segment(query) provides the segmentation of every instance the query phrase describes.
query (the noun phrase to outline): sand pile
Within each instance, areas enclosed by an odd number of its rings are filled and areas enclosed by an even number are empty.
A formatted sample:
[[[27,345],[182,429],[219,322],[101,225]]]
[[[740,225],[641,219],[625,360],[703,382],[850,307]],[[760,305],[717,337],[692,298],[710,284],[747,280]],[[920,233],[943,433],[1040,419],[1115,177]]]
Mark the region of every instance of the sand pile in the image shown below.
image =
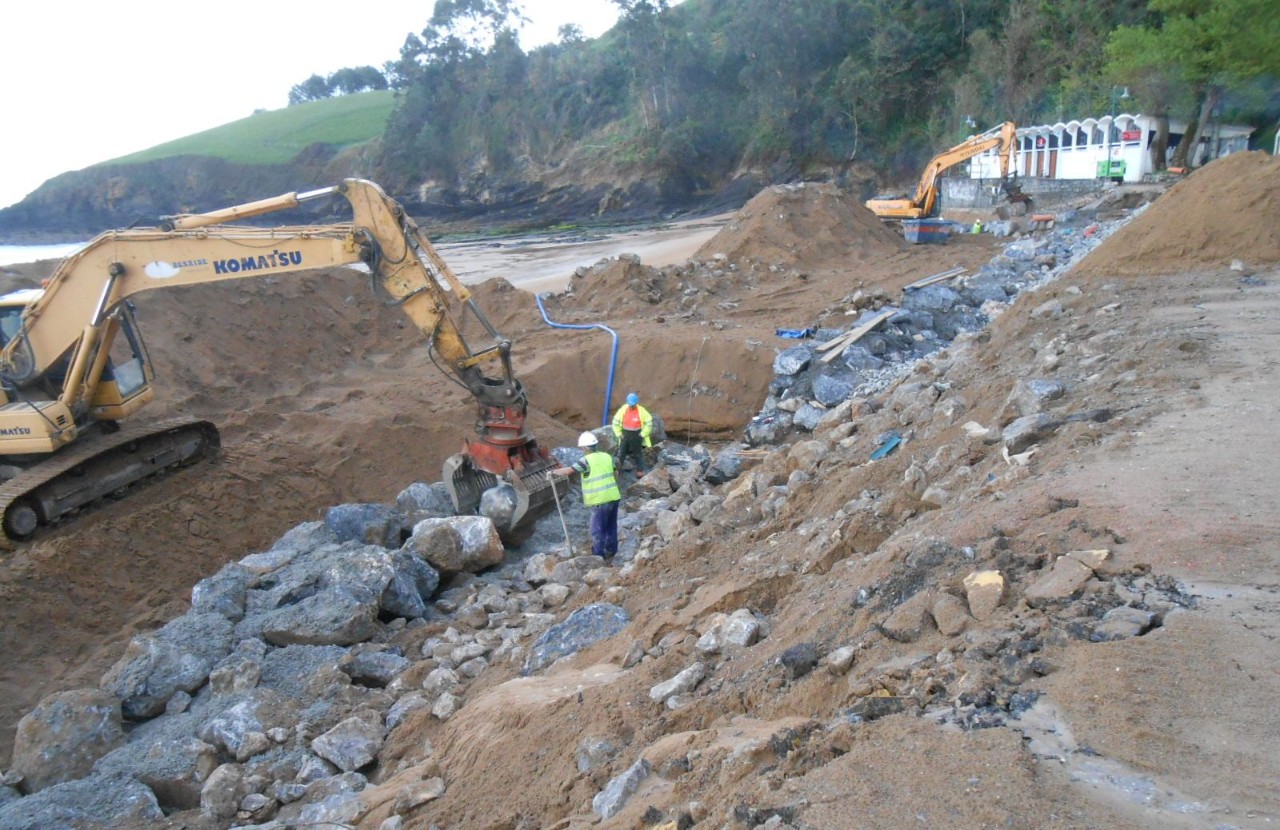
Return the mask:
[[[500,334],[510,337],[544,326],[534,294],[516,287],[504,278],[491,278],[477,285],[469,286],[473,300],[488,320]],[[473,347],[484,347],[487,336],[470,311],[460,311],[455,309],[458,325],[464,337],[474,341]]]
[[[1111,237],[1084,260],[1076,271],[1085,274],[1128,276],[1175,273],[1198,267],[1223,267],[1238,259],[1250,265],[1280,261],[1280,160],[1261,152],[1237,153],[1210,163],[1170,189],[1140,216]]]
[[[397,308],[387,303],[386,295],[372,292],[368,276],[350,268],[337,268],[275,278],[256,279],[183,287],[171,290],[142,292],[135,300],[139,321],[161,380],[156,386],[157,394],[166,401],[187,401],[193,396],[206,398],[213,411],[244,411],[255,399],[302,386],[315,371],[417,346],[423,340]]]
[[[671,281],[665,271],[642,264],[638,256],[625,254],[618,257],[601,260],[589,268],[575,273],[571,282],[568,294],[555,298],[554,307],[568,311],[575,309],[589,309],[597,314],[652,313],[670,296]]]
[[[901,238],[848,193],[829,183],[771,187],[761,192],[683,265],[653,268],[631,254],[601,261],[575,274],[568,293],[554,298],[548,306],[571,317],[575,311],[588,311],[597,316],[674,315],[713,317],[754,303],[761,312],[779,311],[776,293],[794,294],[795,279],[879,265],[908,249]]]
[[[809,184],[766,188],[742,208],[736,217],[701,248],[694,258],[711,259],[721,253],[736,262],[752,260],[771,265],[805,269],[840,264],[847,266],[892,255],[905,247],[904,241],[850,194],[832,184]]]

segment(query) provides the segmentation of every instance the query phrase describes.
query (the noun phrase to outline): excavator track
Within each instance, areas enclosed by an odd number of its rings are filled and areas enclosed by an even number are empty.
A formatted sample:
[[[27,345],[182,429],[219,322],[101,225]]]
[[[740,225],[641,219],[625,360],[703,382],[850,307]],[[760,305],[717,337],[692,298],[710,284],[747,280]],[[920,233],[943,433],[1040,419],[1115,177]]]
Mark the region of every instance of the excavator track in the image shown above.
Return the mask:
[[[0,546],[13,548],[15,543],[27,540],[42,527],[55,524],[67,515],[105,497],[120,494],[130,486],[171,469],[193,463],[215,453],[220,447],[220,435],[211,422],[186,417],[156,423],[127,426],[114,433],[101,433],[90,438],[83,438],[62,453],[36,465],[0,485],[0,527],[3,531]]]

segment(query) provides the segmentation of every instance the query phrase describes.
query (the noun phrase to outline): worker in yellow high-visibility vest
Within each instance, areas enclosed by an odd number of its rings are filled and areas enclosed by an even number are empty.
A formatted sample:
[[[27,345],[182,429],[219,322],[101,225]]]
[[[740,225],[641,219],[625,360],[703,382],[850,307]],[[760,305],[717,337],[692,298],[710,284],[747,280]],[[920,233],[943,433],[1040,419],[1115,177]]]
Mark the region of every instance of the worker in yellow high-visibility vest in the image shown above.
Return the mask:
[[[584,451],[584,457],[570,467],[560,467],[552,471],[556,475],[568,476],[575,470],[582,475],[582,491],[584,504],[592,510],[591,527],[593,553],[609,561],[618,551],[618,512],[621,495],[615,476],[614,460],[611,454],[598,450],[598,440],[592,432],[582,432],[577,445]]]
[[[651,436],[653,424],[653,418],[649,411],[639,403],[639,396],[634,392],[627,395],[625,404],[617,410],[612,421],[612,428],[617,446],[616,465],[621,472],[627,459],[632,457],[637,478],[646,474],[643,450],[652,446]]]

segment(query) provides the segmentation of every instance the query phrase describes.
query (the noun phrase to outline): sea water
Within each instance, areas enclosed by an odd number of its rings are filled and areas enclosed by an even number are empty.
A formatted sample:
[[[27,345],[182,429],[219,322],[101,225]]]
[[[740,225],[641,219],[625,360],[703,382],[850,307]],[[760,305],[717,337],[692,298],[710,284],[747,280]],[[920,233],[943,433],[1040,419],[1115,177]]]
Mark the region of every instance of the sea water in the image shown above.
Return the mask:
[[[83,248],[87,243],[83,242],[47,245],[0,245],[0,266],[15,264],[22,264],[51,259],[61,259]]]

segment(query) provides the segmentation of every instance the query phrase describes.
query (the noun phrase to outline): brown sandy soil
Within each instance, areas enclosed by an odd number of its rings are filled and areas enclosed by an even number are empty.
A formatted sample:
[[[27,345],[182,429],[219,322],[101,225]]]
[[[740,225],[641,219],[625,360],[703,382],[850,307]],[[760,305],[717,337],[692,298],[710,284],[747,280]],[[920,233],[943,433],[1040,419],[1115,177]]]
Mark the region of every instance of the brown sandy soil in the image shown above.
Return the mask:
[[[735,526],[700,526],[618,581],[632,626],[541,677],[507,684],[516,667],[495,665],[474,684],[461,711],[444,724],[418,712],[390,736],[360,828],[377,829],[404,781],[444,775],[447,795],[407,816],[406,828],[644,827],[646,809],[708,816],[698,826],[750,827],[778,814],[795,827],[1253,828],[1280,822],[1280,714],[1280,562],[1274,409],[1280,397],[1280,255],[1266,236],[1276,228],[1280,167],[1252,153],[1218,162],[1183,181],[1072,272],[1016,301],[983,333],[954,346],[901,384],[933,385],[964,406],[955,420],[894,395],[864,404],[848,446],[831,452],[774,519]],[[344,500],[388,501],[411,480],[433,480],[472,419],[468,401],[430,367],[416,333],[368,297],[364,277],[348,272],[150,297],[138,305],[166,392],[160,410],[207,415],[224,427],[225,456],[82,516],[0,563],[0,758],[18,718],[47,692],[95,682],[133,634],[180,613],[192,582]],[[718,277],[615,261],[594,267],[546,304],[554,320],[607,324],[622,334],[620,380],[663,414],[675,439],[735,437],[763,400],[781,327],[846,325],[861,295],[900,296],[902,285],[957,265],[976,267],[1000,249],[990,237],[955,237],[947,246],[903,246],[845,196],[814,187],[763,193],[695,255],[726,266]],[[920,697],[953,666],[990,636],[1037,631],[1047,669],[1025,685],[1043,696],[1035,713],[1049,728],[959,730],[910,713],[820,730],[867,696]],[[478,303],[516,340],[516,363],[536,409],[531,426],[546,446],[599,421],[610,341],[604,333],[547,330],[530,294],[493,281],[477,289]],[[936,538],[1004,564],[1015,593],[994,621],[957,639],[931,629],[911,644],[890,641],[858,614],[860,587],[913,579],[913,550]],[[1015,598],[1049,561],[1068,550],[1108,548],[1107,574],[1180,582],[1198,600],[1143,637],[1098,644],[1065,636]],[[1066,423],[1021,467],[964,438],[964,422],[1002,426],[1015,380],[1052,376],[1068,384],[1070,411],[1110,408],[1110,420]],[[723,661],[684,708],[669,710],[650,702],[647,690],[698,658],[691,647],[707,614],[746,606],[769,618],[769,638]],[[800,642],[860,647],[848,679],[819,669],[797,681],[780,675],[777,656]],[[601,822],[591,811],[591,796],[641,756],[656,770],[618,816]],[[904,490],[915,467],[944,474],[956,500],[930,510]],[[1191,212],[1233,217],[1231,234],[1204,237],[1193,254],[1181,247]],[[613,766],[580,773],[573,751],[591,735],[623,747]],[[878,433],[893,426],[909,435],[901,451],[868,463]],[[619,669],[633,642],[649,647],[668,637],[667,657]],[[784,450],[766,456],[754,470],[784,482],[793,466]],[[851,508],[866,493],[877,494],[875,511]],[[1150,268],[1130,254],[1139,232]],[[570,605],[601,599],[595,587]],[[1032,313],[1056,299],[1061,313]]]
[[[475,417],[470,397],[433,368],[419,334],[404,316],[371,294],[367,275],[342,270],[143,294],[138,299],[138,317],[158,370],[156,418],[178,413],[212,419],[222,431],[224,451],[217,461],[139,489],[124,501],[97,506],[13,554],[0,554],[0,757],[7,757],[16,723],[41,697],[57,689],[94,684],[135,632],[157,626],[175,616],[193,584],[226,563],[268,546],[297,523],[320,518],[327,507],[347,502],[387,502],[412,481],[439,481],[442,461],[458,450]],[[869,266],[868,274],[831,272],[803,282],[790,273],[771,274],[763,285],[727,287],[724,296],[742,304],[722,332],[688,319],[682,328],[654,320],[649,304],[603,318],[576,312],[568,322],[604,322],[620,332],[618,382],[640,392],[678,438],[731,437],[756,412],[772,373],[774,327],[803,324],[858,285],[894,278],[904,283],[962,262],[976,264],[990,257],[994,243],[964,238],[955,246],[919,246]],[[515,338],[515,364],[533,403],[529,428],[544,446],[571,445],[578,431],[601,423],[611,342],[605,333],[553,330],[545,325],[532,295],[498,279],[476,287],[476,302],[503,334]],[[660,264],[705,242],[708,229],[696,221],[683,241],[661,238]],[[57,263],[10,267],[12,284],[33,284]],[[477,338],[483,333],[472,317],[460,319],[465,336]],[[797,295],[780,311],[780,298]],[[547,255],[563,263],[562,250]]]

